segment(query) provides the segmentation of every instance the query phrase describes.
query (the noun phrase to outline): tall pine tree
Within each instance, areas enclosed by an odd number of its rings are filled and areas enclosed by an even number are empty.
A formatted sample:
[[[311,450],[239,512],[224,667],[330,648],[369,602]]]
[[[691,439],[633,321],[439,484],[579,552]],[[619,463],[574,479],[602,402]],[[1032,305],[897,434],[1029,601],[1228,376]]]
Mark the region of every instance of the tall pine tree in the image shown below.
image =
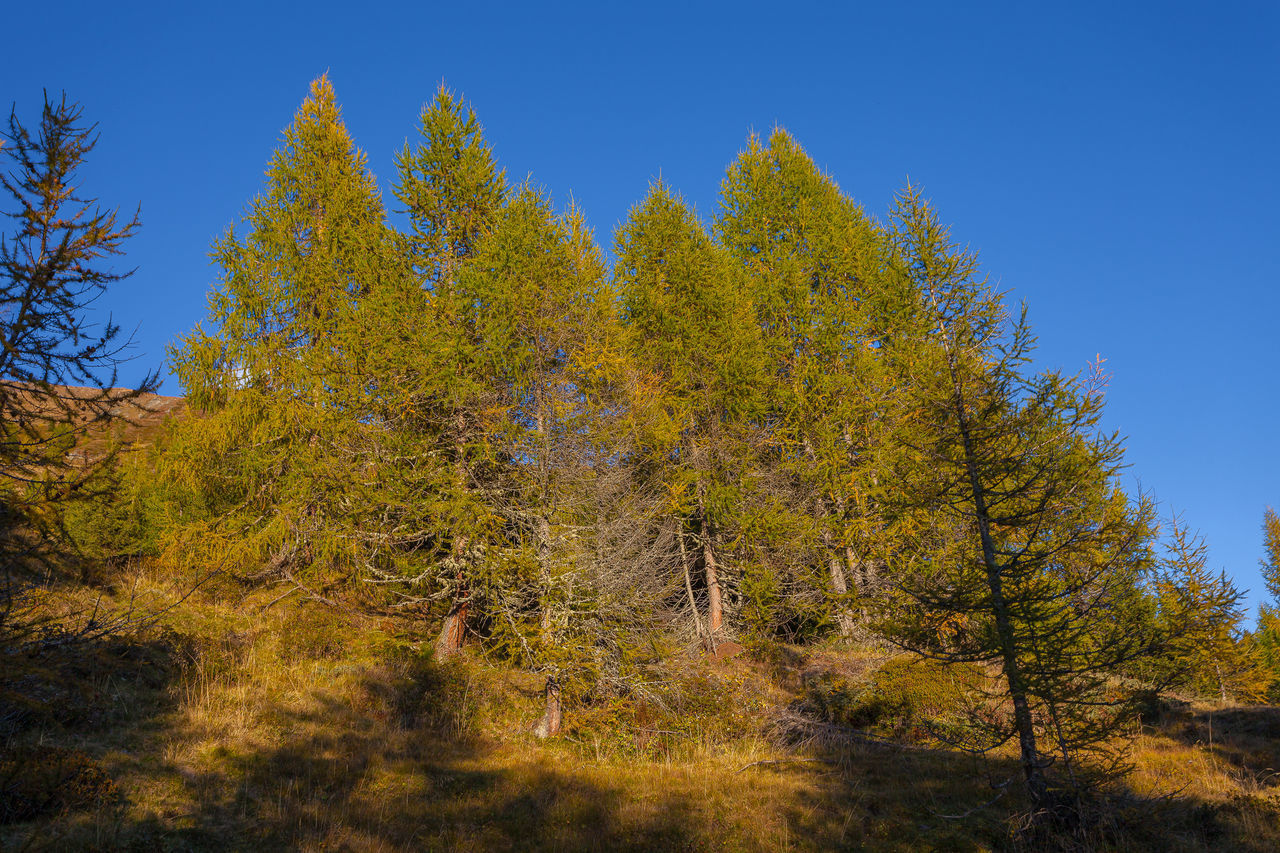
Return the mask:
[[[668,491],[676,546],[695,627],[713,639],[726,620],[726,591],[736,591],[731,563],[726,562],[737,521],[738,495],[751,468],[749,432],[759,419],[765,360],[759,330],[741,269],[711,240],[690,209],[659,182],[632,212],[617,234],[615,277],[622,302],[624,331],[632,363],[639,374],[633,406],[643,447],[635,459]],[[706,618],[705,627],[694,595],[691,565],[699,564]]]
[[[249,206],[243,236],[231,230],[215,244],[213,256],[221,275],[210,299],[209,331],[200,325],[171,351],[176,371],[193,405],[209,415],[188,420],[178,432],[163,467],[173,481],[198,496],[207,514],[181,522],[188,557],[268,576],[315,570],[346,576],[361,571],[381,548],[377,535],[346,535],[359,526],[350,509],[362,501],[373,449],[369,439],[378,410],[373,401],[388,390],[387,378],[371,375],[362,338],[361,307],[366,300],[402,290],[409,273],[397,253],[375,182],[343,125],[331,83],[323,77],[314,82],[268,169],[266,190]]]
[[[808,536],[783,528],[774,552],[819,560],[827,571],[826,589],[834,594],[832,614],[843,634],[853,630],[852,605],[859,591],[876,586],[877,562],[872,550],[885,535],[875,509],[874,494],[887,388],[889,326],[895,317],[889,302],[895,295],[881,274],[884,241],[859,207],[842,193],[785,131],[775,130],[766,145],[754,136],[726,174],[716,232],[718,239],[746,270],[771,370],[768,467],[780,480],[772,489],[788,495],[785,502]],[[776,501],[765,501],[777,523]],[[813,609],[805,598],[798,598],[799,608]]]

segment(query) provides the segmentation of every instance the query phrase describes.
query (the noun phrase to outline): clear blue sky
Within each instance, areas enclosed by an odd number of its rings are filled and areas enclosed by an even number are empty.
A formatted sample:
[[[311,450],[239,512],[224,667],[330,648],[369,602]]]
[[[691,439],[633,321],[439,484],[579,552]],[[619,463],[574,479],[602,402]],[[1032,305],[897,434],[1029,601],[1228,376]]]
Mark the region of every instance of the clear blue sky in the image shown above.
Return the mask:
[[[66,91],[100,125],[102,140],[82,178],[86,191],[114,205],[142,205],[143,229],[128,251],[139,273],[102,301],[127,326],[139,324],[137,373],[163,359],[165,345],[205,315],[209,246],[260,188],[268,159],[315,75],[329,71],[351,132],[386,189],[393,174],[393,155],[413,133],[420,108],[442,79],[472,101],[501,162],[517,180],[529,174],[562,204],[573,194],[607,246],[615,226],[659,172],[709,216],[714,211],[719,180],[751,129],[788,128],[842,187],[878,216],[908,176],[931,196],[959,239],[980,250],[986,269],[1031,310],[1043,365],[1076,369],[1100,353],[1112,374],[1107,423],[1127,436],[1131,477],[1208,537],[1212,562],[1250,590],[1251,609],[1263,596],[1258,570],[1263,508],[1280,504],[1280,207],[1280,3],[680,3],[218,4],[68,2],[7,4],[0,95],[34,122],[43,88]]]

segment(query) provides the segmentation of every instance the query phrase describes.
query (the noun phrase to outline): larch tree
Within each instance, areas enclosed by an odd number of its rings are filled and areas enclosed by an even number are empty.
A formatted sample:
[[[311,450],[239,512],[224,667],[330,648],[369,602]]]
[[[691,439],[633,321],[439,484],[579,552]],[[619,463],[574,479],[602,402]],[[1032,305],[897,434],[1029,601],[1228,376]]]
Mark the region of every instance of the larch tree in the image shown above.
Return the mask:
[[[397,158],[398,182],[394,191],[410,220],[410,245],[415,267],[430,289],[450,287],[460,263],[471,255],[479,239],[490,229],[508,194],[504,172],[498,167],[472,107],[441,84],[433,101],[423,108],[419,124],[419,140],[416,146],[406,145]]]
[[[6,197],[2,211],[9,224],[0,234],[0,564],[0,630],[15,631],[15,610],[29,587],[24,574],[61,548],[61,514],[66,504],[89,493],[97,479],[113,462],[112,453],[90,455],[72,451],[90,430],[100,431],[119,418],[122,404],[159,388],[159,373],[147,373],[134,389],[117,388],[118,368],[129,344],[111,318],[97,325],[91,313],[96,300],[132,273],[111,265],[139,226],[138,214],[125,218],[82,193],[78,173],[97,142],[96,126],[84,123],[81,107],[65,100],[50,101],[46,92],[38,129],[29,130],[12,110],[0,142],[0,156],[10,165],[0,173],[0,187]]]
[[[1260,561],[1260,565],[1266,587],[1275,601],[1280,604],[1280,518],[1272,508],[1268,507],[1264,513],[1263,527],[1264,541],[1264,558]]]
[[[1257,628],[1253,635],[1261,663],[1268,677],[1269,682],[1265,689],[1266,697],[1273,702],[1280,702],[1280,518],[1272,508],[1268,507],[1264,512],[1263,527],[1264,558],[1259,562],[1265,584],[1272,597],[1272,603],[1260,606]]]
[[[374,179],[343,125],[331,83],[323,77],[315,81],[270,164],[265,191],[249,206],[243,237],[231,230],[213,247],[220,280],[210,296],[209,331],[200,325],[170,352],[191,404],[209,416],[189,419],[177,433],[162,467],[174,482],[201,496],[208,514],[178,525],[186,553],[218,565],[236,566],[262,577],[296,577],[297,569],[351,578],[385,549],[376,532],[361,530],[351,508],[363,500],[377,463],[368,438],[376,428],[377,399],[391,388],[387,377],[373,374],[362,339],[361,304],[388,291],[402,292],[409,273],[397,250]]]
[[[1234,697],[1256,699],[1265,689],[1256,661],[1243,637],[1241,595],[1224,571],[1214,573],[1208,567],[1208,549],[1203,539],[1192,534],[1175,518],[1164,546],[1165,553],[1156,565],[1152,584],[1157,606],[1157,620],[1164,637],[1160,652],[1148,663],[1158,684],[1186,687],[1203,695],[1215,695],[1224,703]]]
[[[476,308],[456,287],[460,268],[495,224],[509,193],[503,172],[498,168],[472,108],[442,85],[434,98],[421,112],[417,145],[407,145],[397,158],[397,179],[394,192],[411,224],[405,242],[407,253],[424,290],[428,291],[431,321],[439,331],[439,345],[427,357],[451,371],[453,380],[421,387],[412,408],[422,430],[441,442],[440,453],[450,461],[453,479],[449,489],[452,516],[449,553],[439,568],[447,610],[436,645],[436,658],[445,659],[460,651],[466,633],[474,586],[472,576],[479,570],[487,544],[499,523],[485,494],[496,487],[494,432],[502,411],[492,385],[482,332],[478,327]]]
[[[727,544],[736,523],[737,497],[751,474],[750,428],[757,421],[765,366],[760,336],[741,268],[711,239],[690,209],[661,182],[652,187],[646,200],[635,207],[617,234],[614,278],[620,293],[625,341],[637,378],[632,406],[642,446],[633,459],[667,490],[676,549],[695,630],[713,644],[726,619]],[[705,627],[694,594],[691,565],[699,563],[706,614]]]
[[[494,411],[502,413],[493,426],[495,457],[502,464],[485,497],[497,523],[471,584],[483,607],[489,648],[547,675],[545,735],[554,733],[562,687],[576,695],[618,672],[621,645],[641,627],[633,608],[645,598],[636,585],[611,572],[594,525],[600,521],[598,478],[608,476],[609,458],[615,455],[600,428],[611,415],[607,402],[619,377],[616,304],[601,256],[577,211],[556,216],[545,196],[527,187],[515,191],[459,271],[454,292],[467,308],[477,344],[475,365],[494,392]]]
[[[766,145],[753,135],[722,183],[721,211],[715,222],[716,237],[747,272],[771,372],[769,425],[770,467],[791,484],[790,508],[804,518],[826,569],[834,620],[844,635],[853,631],[852,605],[862,588],[876,586],[872,543],[883,536],[873,505],[879,427],[884,411],[886,321],[889,292],[881,275],[882,239],[860,208],[840,191],[786,132],[776,129]],[[781,549],[803,555],[805,538],[792,534],[779,543]]]
[[[1053,372],[1032,375],[1027,365],[1033,342],[1024,320],[1009,320],[999,297],[980,276],[976,257],[953,244],[931,208],[909,187],[892,211],[898,270],[922,293],[924,304],[910,385],[901,389],[900,402],[914,414],[903,422],[897,485],[905,518],[917,529],[917,548],[898,553],[897,610],[884,627],[898,645],[942,661],[988,665],[1000,672],[992,690],[987,739],[974,746],[985,749],[1016,740],[1025,787],[1036,810],[1055,812],[1070,805],[1091,775],[1121,768],[1123,751],[1113,749],[1132,708],[1107,680],[1124,666],[1150,651],[1156,640],[1139,619],[1143,581],[1151,565],[1152,509],[1147,501],[1132,501],[1114,485],[1123,460],[1120,438],[1099,430],[1103,388],[1097,374],[1082,379]]]

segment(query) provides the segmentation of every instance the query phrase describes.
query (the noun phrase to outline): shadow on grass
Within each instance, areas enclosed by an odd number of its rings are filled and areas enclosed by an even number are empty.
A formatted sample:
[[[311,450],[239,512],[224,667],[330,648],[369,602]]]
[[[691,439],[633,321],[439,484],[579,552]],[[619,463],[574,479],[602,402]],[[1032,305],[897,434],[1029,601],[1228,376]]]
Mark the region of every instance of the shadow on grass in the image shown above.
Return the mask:
[[[283,732],[276,746],[259,750],[222,749],[206,758],[209,769],[181,776],[193,808],[185,813],[127,818],[114,828],[112,846],[137,849],[258,850],[312,849],[373,850],[680,849],[688,835],[688,805],[675,795],[648,804],[642,813],[628,813],[622,789],[612,788],[556,765],[568,756],[546,753],[516,757],[496,753],[475,742],[449,739],[427,728],[406,728],[352,711],[349,705],[318,696],[314,709],[304,714],[279,708],[268,711],[271,727]]]
[[[594,761],[572,743],[513,739],[498,744],[468,735],[470,687],[458,670],[415,661],[356,667],[335,659],[323,664],[333,684],[310,684],[305,696],[266,702],[255,709],[254,725],[230,739],[186,730],[163,696],[179,673],[180,646],[163,643],[105,648],[61,672],[70,685],[62,699],[88,702],[57,724],[68,738],[95,734],[98,751],[119,750],[133,762],[119,799],[89,809],[64,808],[56,817],[11,828],[22,832],[0,838],[32,850],[707,850],[1207,850],[1272,851],[1280,813],[1265,797],[1208,803],[1190,797],[1143,803],[1121,790],[1104,818],[1081,832],[1016,836],[1010,829],[1027,806],[1020,795],[1015,762],[982,761],[950,751],[861,743],[790,758],[779,754],[753,767],[712,753],[700,762]],[[1214,714],[1214,749],[1227,753],[1242,736],[1275,745],[1275,708]],[[1191,712],[1167,724],[1195,739],[1207,720]],[[996,783],[1014,777],[1006,797],[984,808]],[[92,661],[116,660],[120,671],[95,669]]]

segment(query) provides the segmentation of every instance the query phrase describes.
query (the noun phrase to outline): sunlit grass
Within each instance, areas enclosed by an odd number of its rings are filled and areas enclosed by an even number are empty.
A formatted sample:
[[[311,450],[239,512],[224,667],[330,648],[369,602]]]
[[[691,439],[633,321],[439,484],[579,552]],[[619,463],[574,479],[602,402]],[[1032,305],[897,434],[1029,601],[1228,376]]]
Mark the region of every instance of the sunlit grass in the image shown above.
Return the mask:
[[[791,850],[839,849],[976,850],[1017,848],[1013,818],[1026,808],[1015,787],[989,807],[993,784],[1018,772],[1005,755],[982,760],[929,745],[850,744],[838,750],[788,747],[769,734],[769,713],[795,698],[817,669],[852,683],[871,678],[890,657],[874,647],[816,650],[716,663],[694,659],[681,663],[686,712],[666,717],[623,701],[567,708],[564,736],[541,743],[528,730],[539,715],[540,678],[470,657],[444,668],[429,663],[427,637],[418,649],[374,620],[263,592],[234,597],[222,592],[195,595],[148,635],[173,658],[166,680],[153,690],[112,669],[87,674],[93,694],[119,710],[114,723],[87,730],[50,723],[22,738],[65,742],[93,757],[125,794],[122,802],[71,809],[0,829],[0,845],[43,849],[557,850],[668,849]],[[1273,709],[1219,709],[1194,705],[1170,711],[1136,740],[1123,792],[1138,816],[1063,849],[1280,849],[1280,807]],[[144,572],[132,583],[133,595],[158,603],[182,593],[180,580]]]

